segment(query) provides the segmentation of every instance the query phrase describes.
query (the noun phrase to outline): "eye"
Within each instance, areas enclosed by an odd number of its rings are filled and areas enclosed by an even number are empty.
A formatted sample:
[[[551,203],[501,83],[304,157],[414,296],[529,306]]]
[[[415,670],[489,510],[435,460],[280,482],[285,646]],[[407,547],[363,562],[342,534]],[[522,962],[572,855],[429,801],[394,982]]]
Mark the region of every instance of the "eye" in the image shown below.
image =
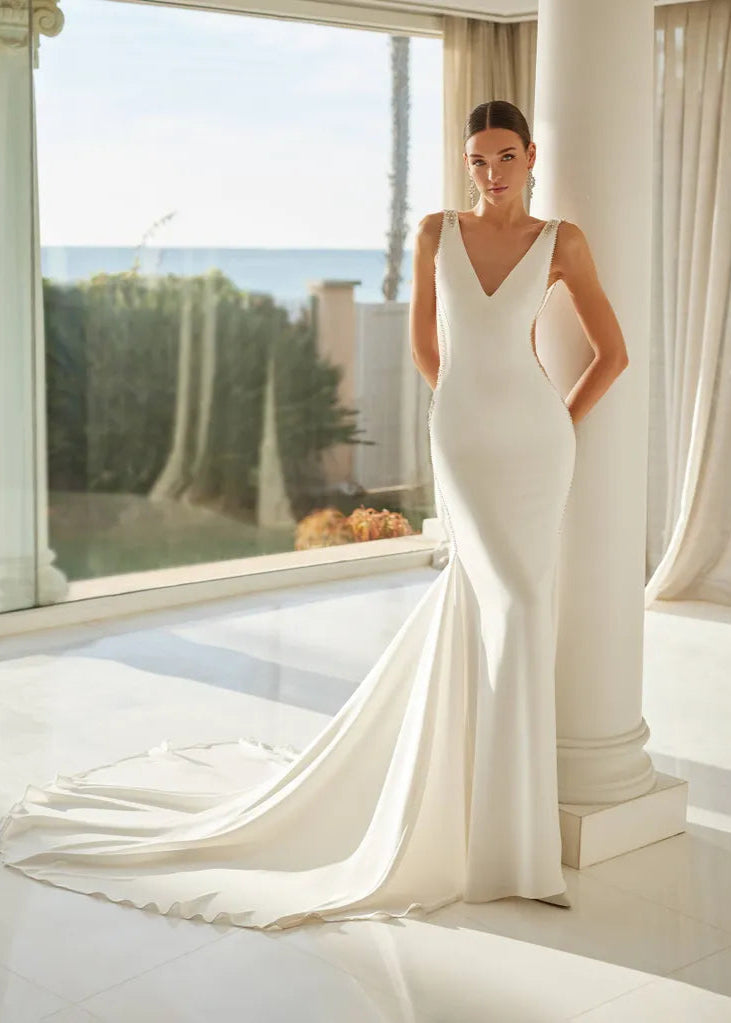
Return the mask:
[[[476,159],[472,161],[472,166],[484,165],[484,161],[480,158],[476,158]],[[515,159],[515,154],[503,154],[503,159],[507,158],[511,161]]]

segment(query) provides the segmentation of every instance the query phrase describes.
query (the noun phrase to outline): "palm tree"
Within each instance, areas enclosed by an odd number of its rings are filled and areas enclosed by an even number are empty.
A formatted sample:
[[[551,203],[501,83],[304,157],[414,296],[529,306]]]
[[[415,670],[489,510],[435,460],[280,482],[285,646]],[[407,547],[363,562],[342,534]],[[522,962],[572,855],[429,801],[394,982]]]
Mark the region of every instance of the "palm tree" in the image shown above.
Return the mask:
[[[386,301],[395,301],[399,289],[405,237],[407,232],[406,215],[407,210],[409,139],[409,68],[410,38],[406,36],[391,36],[392,155],[391,160],[392,168],[389,178],[391,189],[390,221],[386,259],[386,266],[382,289]]]

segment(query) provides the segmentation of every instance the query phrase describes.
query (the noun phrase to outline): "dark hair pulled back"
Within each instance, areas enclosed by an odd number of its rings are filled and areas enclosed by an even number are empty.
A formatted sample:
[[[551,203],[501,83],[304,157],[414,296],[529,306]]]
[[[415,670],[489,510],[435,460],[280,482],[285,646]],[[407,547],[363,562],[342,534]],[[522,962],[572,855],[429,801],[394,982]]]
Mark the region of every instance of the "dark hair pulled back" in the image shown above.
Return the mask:
[[[522,112],[518,107],[506,100],[495,100],[481,103],[472,110],[467,119],[464,127],[463,140],[464,145],[472,135],[488,128],[501,128],[510,130],[518,134],[526,150],[531,140],[529,126]]]

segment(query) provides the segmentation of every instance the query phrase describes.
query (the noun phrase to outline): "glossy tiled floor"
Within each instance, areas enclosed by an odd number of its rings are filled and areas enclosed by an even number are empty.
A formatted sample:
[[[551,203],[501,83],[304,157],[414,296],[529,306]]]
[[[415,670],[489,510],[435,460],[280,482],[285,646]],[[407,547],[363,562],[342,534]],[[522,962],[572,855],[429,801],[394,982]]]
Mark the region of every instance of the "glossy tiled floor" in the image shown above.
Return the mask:
[[[729,755],[731,624],[722,617],[711,623],[673,607],[674,614],[647,613],[645,713],[653,734],[648,748],[660,768],[690,778],[691,814],[687,833],[577,872],[564,867],[573,900],[570,911],[520,898],[481,905],[457,903],[423,918],[308,925],[276,934],[175,919],[54,888],[0,866],[0,1022],[52,1020],[62,1023],[102,1020],[112,1023],[364,1023],[374,1021],[421,1023],[489,1023],[731,1021],[731,767]],[[19,798],[27,785],[126,756],[168,740],[174,746],[249,736],[299,747],[311,738],[355,687],[435,574],[427,569],[282,592],[110,623],[0,641],[0,814]]]

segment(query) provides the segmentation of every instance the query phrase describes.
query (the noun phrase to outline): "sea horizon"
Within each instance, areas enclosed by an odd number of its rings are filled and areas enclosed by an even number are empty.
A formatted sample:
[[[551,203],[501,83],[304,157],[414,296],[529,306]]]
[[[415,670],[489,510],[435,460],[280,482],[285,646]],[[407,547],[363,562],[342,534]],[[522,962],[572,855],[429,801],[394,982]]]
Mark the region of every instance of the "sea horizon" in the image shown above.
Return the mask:
[[[381,249],[236,247],[216,246],[165,247],[161,248],[130,246],[89,246],[72,244],[63,246],[41,246],[41,272],[44,277],[60,284],[88,279],[96,273],[120,273],[131,269],[138,258],[141,274],[164,276],[168,274],[196,276],[216,267],[242,290],[268,293],[277,301],[293,309],[309,301],[309,284],[321,280],[355,280],[355,299],[359,302],[378,303],[385,300],[381,289],[386,262],[385,251]],[[405,250],[402,265],[402,275],[396,301],[408,302],[410,297],[413,255],[411,250]]]

